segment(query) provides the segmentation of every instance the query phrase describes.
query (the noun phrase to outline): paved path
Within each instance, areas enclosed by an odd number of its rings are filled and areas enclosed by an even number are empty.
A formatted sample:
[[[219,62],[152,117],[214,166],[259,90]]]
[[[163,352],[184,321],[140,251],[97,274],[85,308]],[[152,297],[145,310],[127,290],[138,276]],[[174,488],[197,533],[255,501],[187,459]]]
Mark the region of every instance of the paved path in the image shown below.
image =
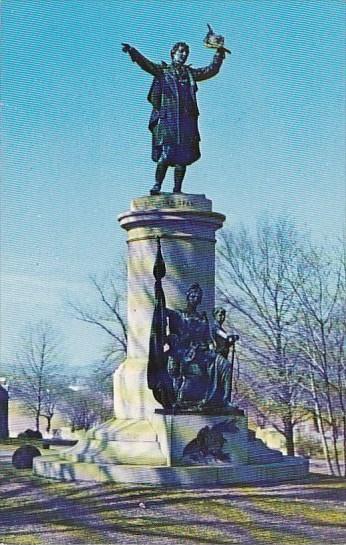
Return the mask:
[[[61,483],[33,477],[30,471],[16,471],[10,464],[11,452],[0,452],[0,545],[114,545],[219,545],[228,544],[251,545],[346,545],[346,481],[323,476],[312,476],[301,484],[287,484],[274,486],[209,488],[205,489],[158,489],[153,487],[88,483]]]

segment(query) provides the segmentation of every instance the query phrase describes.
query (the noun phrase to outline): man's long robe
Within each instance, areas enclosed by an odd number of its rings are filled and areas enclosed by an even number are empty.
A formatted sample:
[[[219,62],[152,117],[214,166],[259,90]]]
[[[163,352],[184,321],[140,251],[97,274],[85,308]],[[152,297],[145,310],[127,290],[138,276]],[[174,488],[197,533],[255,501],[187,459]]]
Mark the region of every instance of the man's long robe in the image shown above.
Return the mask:
[[[152,157],[154,161],[162,161],[172,165],[176,164],[187,165],[192,163],[200,157],[199,145],[200,137],[198,127],[198,118],[199,114],[196,95],[198,89],[196,82],[208,79],[216,75],[219,71],[225,55],[223,51],[216,51],[212,62],[209,66],[202,68],[195,68],[185,65],[180,66],[154,63],[145,57],[132,46],[129,52],[132,60],[138,64],[142,69],[154,76],[153,82],[148,95],[148,99],[153,108],[149,123],[149,128],[152,133]]]

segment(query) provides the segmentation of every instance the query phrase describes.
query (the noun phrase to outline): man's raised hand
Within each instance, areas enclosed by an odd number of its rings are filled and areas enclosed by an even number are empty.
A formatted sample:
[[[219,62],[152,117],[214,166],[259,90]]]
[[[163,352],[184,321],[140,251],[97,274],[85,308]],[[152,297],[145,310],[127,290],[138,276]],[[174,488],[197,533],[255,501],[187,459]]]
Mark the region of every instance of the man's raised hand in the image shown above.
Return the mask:
[[[130,45],[126,43],[122,43],[121,46],[122,44],[122,50],[124,53],[128,53],[130,51],[131,47]]]

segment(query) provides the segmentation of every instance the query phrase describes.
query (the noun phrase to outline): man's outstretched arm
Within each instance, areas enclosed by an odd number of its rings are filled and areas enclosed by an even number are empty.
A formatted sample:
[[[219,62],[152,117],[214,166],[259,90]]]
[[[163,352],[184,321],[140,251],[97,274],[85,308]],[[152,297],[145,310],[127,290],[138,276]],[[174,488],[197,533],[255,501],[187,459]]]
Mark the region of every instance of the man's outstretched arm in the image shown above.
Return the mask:
[[[154,76],[159,75],[160,71],[160,65],[154,63],[142,55],[138,50],[126,43],[122,43],[122,49],[124,53],[128,53],[130,56],[132,61],[136,63],[145,71],[149,73]]]
[[[225,51],[223,48],[219,48],[216,52],[212,61],[211,64],[203,68],[191,68],[191,71],[196,82],[197,81],[202,81],[210,78],[218,74],[222,64],[225,57]]]

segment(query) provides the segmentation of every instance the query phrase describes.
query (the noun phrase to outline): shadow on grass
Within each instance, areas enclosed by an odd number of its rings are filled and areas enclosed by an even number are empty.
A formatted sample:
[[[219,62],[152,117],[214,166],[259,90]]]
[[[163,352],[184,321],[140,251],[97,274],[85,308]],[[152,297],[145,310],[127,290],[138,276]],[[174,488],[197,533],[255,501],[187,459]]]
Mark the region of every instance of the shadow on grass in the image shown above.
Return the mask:
[[[2,525],[1,535],[30,534],[34,531],[40,533],[43,524],[52,535],[68,536],[71,531],[79,540],[78,533],[88,536],[90,542],[101,543],[109,542],[109,536],[122,535],[143,537],[143,543],[150,538],[162,536],[176,540],[180,543],[203,543],[208,544],[251,543],[249,535],[265,531],[272,532],[274,543],[280,543],[287,533],[292,540],[284,543],[303,543],[309,531],[319,529],[318,538],[326,531],[335,531],[335,536],[346,527],[343,523],[333,521],[304,519],[304,502],[308,505],[312,500],[328,513],[332,508],[324,502],[346,500],[346,481],[321,475],[306,479],[301,483],[287,483],[280,485],[241,486],[237,487],[224,486],[192,490],[187,488],[142,486],[111,483],[93,483],[59,482],[33,477],[29,471],[19,471],[4,463],[1,467],[3,474],[0,480],[0,521]],[[296,500],[297,509],[285,514],[285,507]],[[148,509],[141,510],[138,503],[144,503]],[[308,543],[321,543],[313,538]],[[278,515],[281,523],[278,533]],[[1,484],[5,489],[1,494]],[[17,513],[20,507],[20,519]]]

